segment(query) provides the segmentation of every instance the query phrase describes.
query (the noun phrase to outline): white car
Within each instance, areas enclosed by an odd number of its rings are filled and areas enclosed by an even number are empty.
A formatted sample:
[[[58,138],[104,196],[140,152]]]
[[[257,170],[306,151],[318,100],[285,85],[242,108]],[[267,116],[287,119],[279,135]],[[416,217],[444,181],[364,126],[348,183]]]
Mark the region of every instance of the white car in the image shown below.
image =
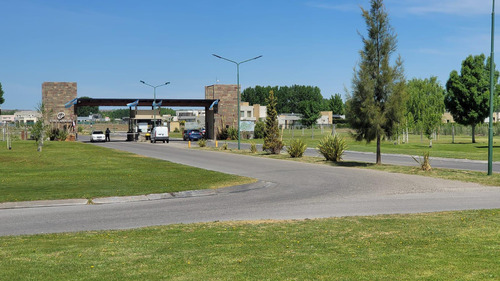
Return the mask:
[[[97,131],[93,131],[90,137],[90,141],[93,142],[105,142],[105,133],[104,135],[103,131],[99,131],[95,130]]]

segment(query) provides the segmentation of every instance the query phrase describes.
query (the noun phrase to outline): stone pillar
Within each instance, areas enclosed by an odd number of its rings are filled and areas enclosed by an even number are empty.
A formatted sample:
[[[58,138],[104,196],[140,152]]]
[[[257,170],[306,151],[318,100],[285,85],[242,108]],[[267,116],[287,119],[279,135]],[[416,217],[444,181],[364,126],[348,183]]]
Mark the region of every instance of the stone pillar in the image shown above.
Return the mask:
[[[205,124],[206,134],[208,139],[214,139],[216,133],[214,125],[215,125],[214,112],[214,110],[207,107],[206,109],[205,107]]]
[[[218,108],[218,113],[214,114],[214,118],[215,128],[214,127],[215,135],[222,127],[237,127],[237,89],[238,91],[237,85],[220,85],[205,86],[205,99],[219,99]]]
[[[65,124],[68,129],[72,127],[73,121],[76,124],[77,117],[74,108],[75,107],[65,108],[65,104],[77,97],[77,82],[44,82],[42,85],[42,100],[47,114],[46,118],[46,122],[50,123],[53,127],[62,128]]]

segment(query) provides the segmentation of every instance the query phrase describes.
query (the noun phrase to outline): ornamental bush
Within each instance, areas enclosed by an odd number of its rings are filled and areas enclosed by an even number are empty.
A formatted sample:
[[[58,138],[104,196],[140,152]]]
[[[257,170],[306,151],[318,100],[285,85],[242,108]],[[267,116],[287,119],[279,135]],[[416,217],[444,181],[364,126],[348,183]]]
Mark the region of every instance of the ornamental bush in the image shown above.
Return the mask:
[[[204,139],[200,139],[198,142],[199,147],[206,147],[206,145],[207,141]]]
[[[299,139],[293,139],[290,143],[287,149],[288,154],[293,158],[298,158],[302,157],[304,153],[307,148],[307,146],[303,140]]]
[[[347,144],[344,138],[335,133],[335,136],[328,135],[323,138],[319,143],[318,148],[320,153],[324,156],[327,161],[340,162],[343,154],[347,148]]]
[[[227,129],[228,139],[233,140],[237,140],[238,138],[238,129],[234,127],[230,127]]]
[[[250,151],[253,153],[257,153],[257,149],[256,144],[257,143],[251,142]]]

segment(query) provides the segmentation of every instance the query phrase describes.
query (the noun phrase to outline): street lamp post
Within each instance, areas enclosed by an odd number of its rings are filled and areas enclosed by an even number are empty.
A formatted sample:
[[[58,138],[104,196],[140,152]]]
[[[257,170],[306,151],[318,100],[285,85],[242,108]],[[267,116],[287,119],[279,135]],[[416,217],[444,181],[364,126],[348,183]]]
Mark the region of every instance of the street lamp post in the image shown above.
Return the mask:
[[[237,89],[238,87],[237,94],[237,107],[238,115],[237,113],[238,118],[237,122],[238,128],[238,150],[240,150],[240,139],[241,135],[240,130],[240,92],[239,73],[239,65],[246,62],[250,61],[255,60],[262,57],[262,55],[249,59],[239,62],[234,61],[220,56],[215,54],[211,54],[216,57],[233,63],[236,64],[237,68]]]
[[[156,88],[170,84],[170,82],[168,82],[155,86],[151,85],[147,83],[142,80],[139,81],[144,84],[153,88],[154,90],[154,94],[153,111],[154,114],[153,129],[156,125],[156,113],[155,109],[156,105]]]
[[[494,33],[495,11],[495,0],[493,0],[492,12],[491,41],[491,45],[490,68],[490,108],[489,113],[488,146],[488,175],[492,175],[493,148],[493,100],[495,88],[494,73]]]

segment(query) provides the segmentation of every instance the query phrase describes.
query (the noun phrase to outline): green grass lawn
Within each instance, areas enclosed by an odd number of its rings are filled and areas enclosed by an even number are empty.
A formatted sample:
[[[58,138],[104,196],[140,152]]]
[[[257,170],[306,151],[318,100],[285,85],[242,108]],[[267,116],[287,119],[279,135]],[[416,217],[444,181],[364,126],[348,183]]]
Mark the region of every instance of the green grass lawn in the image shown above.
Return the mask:
[[[440,135],[438,139],[433,140],[433,145],[431,149],[429,146],[429,140],[424,136],[422,141],[420,135],[410,135],[409,143],[394,144],[394,141],[390,141],[386,140],[381,143],[381,149],[382,153],[414,155],[423,155],[424,152],[429,151],[431,157],[438,157],[464,159],[479,160],[487,161],[488,145],[488,140],[487,136],[476,136],[476,143],[471,143],[471,137],[463,135],[455,136],[455,143],[452,143],[452,139],[451,135]],[[304,129],[304,134],[301,129],[295,130],[284,129],[283,131],[283,141],[287,144],[293,139],[302,139],[309,147],[316,148],[323,136],[331,134],[331,129],[314,129],[314,133],[309,129]],[[374,141],[368,144],[364,141],[360,142],[355,141],[349,133],[350,129],[337,129],[336,132],[343,136],[346,140],[348,145],[348,150],[366,152],[376,152],[376,142]],[[493,161],[500,161],[500,141],[494,139],[493,156]],[[246,143],[253,142],[259,144],[263,144],[263,139],[253,139],[251,140],[241,140]]]
[[[5,237],[0,237],[0,264],[2,280],[417,280],[500,280],[500,210],[482,210],[408,215],[388,215],[369,217],[352,217],[312,220],[289,221],[223,222],[165,226],[121,231],[108,231]]]
[[[5,146],[0,146],[0,202],[77,198],[90,198],[110,196],[139,195],[143,194],[172,192],[223,187],[254,182],[254,179],[225,174],[177,164],[165,161],[143,157],[133,154],[77,142],[46,142],[42,153],[36,152],[36,144],[31,141],[17,141],[12,144],[13,150],[7,150]]]

